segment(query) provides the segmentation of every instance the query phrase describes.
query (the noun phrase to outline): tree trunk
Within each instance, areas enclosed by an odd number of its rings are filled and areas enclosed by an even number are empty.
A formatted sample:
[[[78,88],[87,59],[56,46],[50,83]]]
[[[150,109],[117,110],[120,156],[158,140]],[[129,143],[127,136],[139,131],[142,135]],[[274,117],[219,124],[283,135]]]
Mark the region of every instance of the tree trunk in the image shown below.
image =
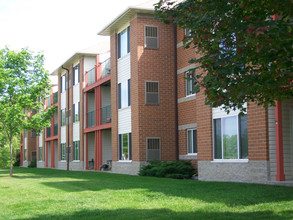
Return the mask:
[[[13,173],[13,158],[12,143],[12,138],[10,138],[10,177],[12,177]]]

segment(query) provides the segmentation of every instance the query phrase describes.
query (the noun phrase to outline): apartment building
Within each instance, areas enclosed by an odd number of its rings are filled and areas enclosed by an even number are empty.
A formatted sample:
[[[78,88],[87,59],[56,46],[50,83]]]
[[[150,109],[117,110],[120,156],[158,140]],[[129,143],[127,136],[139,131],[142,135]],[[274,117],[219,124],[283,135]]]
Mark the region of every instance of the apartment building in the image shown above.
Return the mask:
[[[164,161],[181,160],[191,160],[192,164],[197,167],[199,180],[208,181],[227,181],[265,183],[277,181],[293,181],[293,99],[275,103],[276,107],[263,108],[254,103],[247,103],[247,112],[243,117],[238,110],[227,113],[220,108],[211,108],[204,104],[205,98],[204,91],[194,94],[193,76],[200,73],[189,70],[195,67],[188,62],[191,58],[199,56],[193,48],[183,48],[183,39],[189,32],[172,25],[166,25],[155,19],[153,5],[157,1],[149,1],[144,4],[128,8],[98,33],[110,37],[110,54],[107,50],[85,51],[77,53],[51,74],[58,76],[58,90],[52,90],[51,101],[58,96],[58,102],[52,104],[58,105],[58,111],[51,121],[51,127],[45,129],[42,136],[37,137],[37,149],[38,167],[66,169],[68,164],[70,170],[99,170],[102,164],[108,164],[114,173],[137,174],[139,168],[153,158]],[[29,153],[24,153],[26,144],[22,143],[23,167],[27,164],[24,159]],[[45,103],[45,109],[50,102],[49,98]]]
[[[212,181],[233,181],[266,183],[272,181],[293,180],[293,98],[282,103],[277,102],[277,107],[264,108],[254,103],[247,103],[247,113],[243,116],[239,115],[239,110],[233,111],[228,114],[220,108],[211,108],[204,104],[205,96],[203,91],[195,94],[193,90],[192,76],[199,73],[190,71],[194,66],[187,62],[192,58],[199,56],[194,49],[184,49],[182,40],[189,32],[172,25],[165,25],[154,19],[152,2],[129,8],[98,33],[102,35],[111,36],[111,65],[112,75],[111,86],[112,108],[112,144],[113,172],[132,174],[136,174],[140,167],[150,159],[171,160],[177,159],[184,160],[190,160],[198,169],[199,180]]]
[[[37,132],[33,131],[24,130],[21,135],[20,140],[20,166],[27,167],[31,162],[36,160],[36,133]],[[33,112],[24,110],[27,115],[29,116],[34,113]]]
[[[71,169],[69,170],[99,170],[102,164],[108,164],[111,166],[112,157],[111,138],[111,103],[110,82],[111,78],[109,50],[109,42],[105,44],[89,48],[75,54],[54,71],[51,75],[58,77],[58,85],[52,87],[50,95],[44,101],[44,110],[52,105],[56,105],[58,110],[51,119],[51,125],[45,129],[37,138],[32,134],[35,139],[30,138],[30,132],[24,132],[21,145],[22,166],[27,166],[31,161],[33,157],[37,160],[37,167],[42,168]]]

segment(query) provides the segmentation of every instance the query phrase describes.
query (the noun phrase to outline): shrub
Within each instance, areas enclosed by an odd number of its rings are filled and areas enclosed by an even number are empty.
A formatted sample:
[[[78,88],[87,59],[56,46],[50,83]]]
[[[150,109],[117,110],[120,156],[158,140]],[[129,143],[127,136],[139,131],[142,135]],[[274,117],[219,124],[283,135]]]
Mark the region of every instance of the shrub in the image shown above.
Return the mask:
[[[139,174],[141,176],[146,176],[163,177],[167,178],[184,179],[190,179],[195,173],[196,169],[192,166],[190,161],[181,161],[181,160],[162,162],[156,160],[152,160],[146,165],[141,167]]]
[[[30,164],[27,166],[30,168],[35,168],[36,166],[36,160],[32,160]]]

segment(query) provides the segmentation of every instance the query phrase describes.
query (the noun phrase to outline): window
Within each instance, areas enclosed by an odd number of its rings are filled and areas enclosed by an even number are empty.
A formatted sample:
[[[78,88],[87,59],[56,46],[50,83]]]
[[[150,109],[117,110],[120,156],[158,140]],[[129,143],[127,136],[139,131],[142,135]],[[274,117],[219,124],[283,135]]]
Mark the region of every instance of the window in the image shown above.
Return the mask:
[[[131,133],[128,133],[124,134],[119,134],[119,141],[118,139],[119,145],[119,160],[131,160]]]
[[[60,151],[61,155],[61,160],[66,160],[66,148],[65,143],[61,143],[61,148],[60,149],[61,153]]]
[[[190,35],[191,37],[191,29],[185,28],[184,31],[185,36],[189,37]]]
[[[159,82],[146,82],[146,94],[145,103],[151,105],[158,105],[159,103]]]
[[[79,110],[80,107],[79,102],[75,104],[73,104],[73,122],[78,122],[79,120],[79,112],[80,108]]]
[[[74,67],[73,68],[73,85],[77,85],[79,82],[79,64]]]
[[[214,159],[248,159],[248,146],[247,123],[247,115],[242,116],[234,115],[236,116],[231,116],[213,119],[214,133]]]
[[[61,126],[65,126],[65,115],[66,117],[65,113],[65,109],[62,109],[61,112]]]
[[[124,56],[130,52],[130,30],[128,26],[127,28],[122,31],[118,34],[118,59]]]
[[[74,141],[73,144],[73,160],[80,160],[80,141]]]
[[[196,154],[197,152],[197,130],[195,129],[191,129],[187,130],[187,153],[190,154]]]
[[[39,149],[38,153],[39,151],[39,159],[38,157],[39,161],[42,161],[43,155],[42,157],[43,153],[43,147],[41,146],[40,145],[38,149]]]
[[[123,82],[118,84],[118,109],[124,108],[129,106],[131,105],[130,92],[130,85],[131,81],[129,78],[128,81]]]
[[[192,95],[195,94],[195,82],[194,78],[195,74],[194,71],[189,71],[187,72],[186,73],[186,96]]]
[[[24,161],[28,160],[27,159],[27,149],[25,147],[24,152]]]
[[[31,136],[32,138],[36,137],[36,131],[35,130],[31,130]]]
[[[154,159],[159,160],[160,160],[161,156],[160,147],[160,139],[158,138],[147,138],[147,161]]]
[[[145,48],[154,49],[158,49],[158,27],[150,26],[145,26],[145,39],[144,46]]]
[[[65,92],[66,88],[66,84],[65,86],[66,80],[66,76],[64,75],[62,76],[61,77],[61,93]]]
[[[48,96],[47,101],[47,107],[50,107],[51,105],[51,96]]]

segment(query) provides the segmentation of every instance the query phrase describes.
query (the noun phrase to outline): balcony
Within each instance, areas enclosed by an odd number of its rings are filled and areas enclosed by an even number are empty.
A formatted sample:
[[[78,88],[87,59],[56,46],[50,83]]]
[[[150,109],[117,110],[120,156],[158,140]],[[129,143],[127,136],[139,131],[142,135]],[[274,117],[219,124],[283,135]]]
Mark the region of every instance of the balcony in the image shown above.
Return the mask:
[[[46,135],[47,138],[51,137],[51,127],[47,127],[46,130],[46,131],[47,137]]]
[[[58,123],[54,124],[54,136],[57,136],[58,134]]]
[[[58,101],[58,92],[55,92],[53,95],[53,104],[56,104]]]
[[[102,63],[102,79],[110,75],[111,74],[110,63],[110,58],[108,59]]]
[[[111,121],[111,105],[107,105],[109,106],[105,106],[101,108],[101,124],[110,123]]]
[[[92,111],[88,112],[87,113],[87,127],[89,128],[90,127],[94,127],[96,125],[95,120],[95,110]]]
[[[94,83],[95,83],[95,77],[96,73],[95,75],[96,71],[95,72],[96,68],[95,67],[93,68],[90,70],[89,70],[87,74],[88,74],[88,86]]]

